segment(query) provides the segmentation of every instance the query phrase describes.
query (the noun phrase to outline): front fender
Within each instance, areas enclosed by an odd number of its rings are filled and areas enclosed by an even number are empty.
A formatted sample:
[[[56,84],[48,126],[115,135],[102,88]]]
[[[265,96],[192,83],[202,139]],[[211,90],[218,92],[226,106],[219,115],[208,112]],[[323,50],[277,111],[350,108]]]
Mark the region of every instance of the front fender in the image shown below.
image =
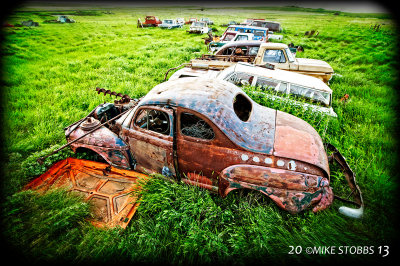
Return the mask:
[[[297,213],[307,208],[312,205],[316,205],[313,209],[314,212],[322,210],[330,206],[333,200],[333,195],[332,190],[329,186],[329,182],[327,178],[309,174],[297,172],[274,168],[252,165],[233,165],[223,170],[220,175],[219,192],[222,197],[225,197],[230,191],[241,188],[245,188],[259,191],[269,197],[280,207],[292,213]]]
[[[92,150],[100,155],[106,161],[113,166],[120,168],[127,169],[131,169],[132,161],[128,145],[116,134],[106,127],[103,126],[79,140],[71,144],[71,148],[75,153],[78,148],[84,148]],[[67,136],[69,132],[69,129],[66,130],[67,141],[69,142],[74,140],[82,136],[88,132],[79,127],[76,129]]]

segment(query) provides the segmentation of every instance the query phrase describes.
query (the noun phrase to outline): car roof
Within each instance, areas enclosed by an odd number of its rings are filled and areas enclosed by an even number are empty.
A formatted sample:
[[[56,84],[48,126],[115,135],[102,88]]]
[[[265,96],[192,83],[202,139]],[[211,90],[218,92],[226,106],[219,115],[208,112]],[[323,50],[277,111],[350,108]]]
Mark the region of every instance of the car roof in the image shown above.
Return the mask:
[[[242,72],[264,77],[266,77],[278,80],[287,82],[293,84],[299,85],[316,89],[322,91],[332,93],[332,89],[321,80],[315,77],[297,73],[292,71],[288,71],[279,69],[270,69],[258,66],[256,66],[246,63],[240,62],[224,70],[225,73],[234,72]]]
[[[259,47],[264,47],[266,46],[270,48],[276,48],[280,49],[283,48],[287,48],[289,47],[285,44],[283,43],[279,43],[265,42]]]
[[[248,96],[237,86],[226,81],[215,79],[197,77],[197,78],[186,77],[180,79],[164,82],[154,87],[139,103],[137,107],[148,105],[167,105],[184,107],[195,111],[204,115],[209,119],[235,144],[247,150],[269,154],[272,155],[275,135],[275,128],[276,110],[259,105]],[[246,122],[242,121],[236,114],[234,110],[233,104],[238,94],[242,95],[246,99],[251,103],[251,110],[249,118]]]
[[[253,23],[255,21],[265,23],[269,23],[280,24],[280,22],[272,21],[258,20],[254,20]]]
[[[263,27],[254,26],[240,25],[230,25],[227,27],[236,27],[243,28],[254,29],[261,30],[265,31],[267,29]]]
[[[250,40],[252,41],[239,41],[229,42],[223,45],[220,49],[227,48],[225,47],[240,46],[240,45],[247,46],[260,46],[265,41],[256,41]]]

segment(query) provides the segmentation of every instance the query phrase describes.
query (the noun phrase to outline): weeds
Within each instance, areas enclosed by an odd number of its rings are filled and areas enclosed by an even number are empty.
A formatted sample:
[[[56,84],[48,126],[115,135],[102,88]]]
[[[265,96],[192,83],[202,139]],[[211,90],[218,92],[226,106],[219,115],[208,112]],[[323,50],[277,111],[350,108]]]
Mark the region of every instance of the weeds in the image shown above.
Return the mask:
[[[333,93],[333,108],[339,117],[333,118],[305,110],[282,101],[273,101],[243,88],[259,104],[290,113],[303,119],[315,128],[324,141],[334,144],[347,159],[355,173],[366,203],[365,217],[361,220],[353,220],[339,215],[337,209],[342,203],[335,201],[329,210],[315,214],[307,210],[295,216],[282,211],[266,197],[259,197],[251,193],[231,193],[224,199],[198,188],[154,178],[146,184],[141,205],[127,229],[101,230],[88,225],[85,219],[89,214],[89,206],[64,191],[55,191],[43,196],[31,191],[18,192],[30,179],[42,173],[54,162],[74,155],[67,149],[48,158],[42,167],[35,160],[59,147],[65,142],[63,128],[83,117],[99,104],[114,99],[94,93],[94,87],[102,87],[138,98],[162,81],[167,70],[208,52],[201,36],[186,34],[186,28],[168,31],[155,28],[138,29],[135,21],[145,16],[149,9],[135,8],[119,8],[92,10],[69,13],[77,22],[72,24],[41,24],[42,20],[54,18],[50,10],[38,10],[34,12],[16,11],[8,18],[11,24],[31,19],[40,23],[38,28],[4,28],[3,58],[3,131],[7,161],[4,165],[3,201],[4,234],[9,242],[25,256],[39,261],[64,260],[75,262],[139,262],[181,264],[223,263],[241,265],[253,262],[270,262],[287,263],[293,261],[347,260],[353,256],[289,256],[289,246],[388,245],[394,242],[395,228],[397,178],[395,126],[397,122],[395,110],[398,101],[395,88],[397,82],[395,30],[390,19],[385,16],[338,13],[324,11],[287,7],[280,10],[241,8],[235,12],[213,9],[206,10],[219,32],[225,31],[219,25],[231,20],[241,21],[248,17],[264,17],[282,22],[284,42],[303,46],[306,51],[297,53],[297,57],[321,59],[331,64],[336,74],[329,83]],[[203,17],[204,11],[186,8],[165,7],[150,10],[160,17]],[[331,172],[332,185],[338,194],[348,192],[341,189],[344,175],[333,166]],[[315,28],[320,34],[316,37],[304,37],[304,32]],[[380,31],[374,31],[369,27],[379,22],[383,24]],[[340,100],[346,93],[351,97],[345,102]],[[367,260],[369,256],[357,256],[356,260]],[[309,13],[283,12],[301,10]]]

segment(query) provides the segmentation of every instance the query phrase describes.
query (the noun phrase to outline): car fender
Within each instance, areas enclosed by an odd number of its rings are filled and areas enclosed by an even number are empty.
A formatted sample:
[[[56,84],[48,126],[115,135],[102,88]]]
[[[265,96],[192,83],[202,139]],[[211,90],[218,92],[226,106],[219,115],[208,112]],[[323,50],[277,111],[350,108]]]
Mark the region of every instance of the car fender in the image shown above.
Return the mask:
[[[129,146],[116,134],[106,127],[103,126],[98,129],[77,141],[70,145],[72,149],[75,153],[78,148],[84,148],[89,149],[95,152],[101,156],[106,162],[115,167],[126,169],[132,169],[133,161],[132,157],[129,150]],[[79,127],[68,135],[67,141],[72,141],[78,138],[87,133],[88,132]],[[69,131],[67,128],[66,135],[67,135]]]
[[[233,165],[226,168],[222,171],[219,177],[219,193],[222,197],[226,197],[229,192],[238,189],[246,189],[257,190],[271,198],[277,205],[291,213],[297,213],[307,208],[312,205],[316,205],[313,209],[314,212],[325,209],[330,206],[333,200],[333,195],[332,190],[329,186],[329,182],[327,178],[315,175],[287,170],[268,167],[253,165],[239,164],[241,165]]]

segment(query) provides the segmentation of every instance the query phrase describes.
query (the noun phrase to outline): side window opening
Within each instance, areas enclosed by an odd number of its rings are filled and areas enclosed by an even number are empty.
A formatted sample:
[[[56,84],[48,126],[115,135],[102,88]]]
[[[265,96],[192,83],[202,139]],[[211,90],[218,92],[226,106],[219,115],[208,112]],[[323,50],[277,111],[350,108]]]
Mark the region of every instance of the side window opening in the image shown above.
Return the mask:
[[[231,55],[234,50],[234,47],[228,47],[230,48],[226,48],[222,53],[224,55]]]
[[[259,48],[260,47],[249,47],[249,53],[247,54],[252,55],[257,55]]]
[[[247,51],[247,47],[246,46],[242,46],[240,47],[236,47],[234,51],[234,55],[240,55],[238,56],[242,55],[246,55]]]
[[[263,36],[265,36],[265,32],[264,31],[256,30],[255,32],[254,30],[254,35],[257,36],[265,37]]]
[[[230,41],[234,38],[235,34],[231,33],[227,34],[226,34],[222,41]]]
[[[202,119],[193,114],[189,113],[182,113],[180,116],[180,121],[181,133],[186,136],[208,140],[212,140],[215,136],[214,132],[209,124]]]
[[[135,121],[135,125],[141,128],[162,134],[167,135],[169,135],[170,131],[170,127],[169,118],[168,114],[162,111],[149,109],[142,109],[136,117]]]
[[[243,95],[241,94],[237,94],[234,100],[233,104],[233,108],[235,112],[239,119],[245,122],[248,121],[249,118],[252,110],[252,105],[250,101]]]
[[[236,40],[237,41],[247,41],[248,40],[248,36],[246,35],[239,35]]]
[[[257,87],[261,87],[262,89],[266,90],[270,88],[276,88],[279,83],[278,81],[266,78],[260,77],[258,77],[257,80],[256,85]]]
[[[329,106],[330,104],[330,94],[326,92],[321,92],[308,88],[303,87],[293,84],[291,84],[290,89],[290,94],[310,100],[320,103],[325,104],[323,105]]]
[[[254,77],[251,75],[241,72],[235,72],[231,75],[229,75],[224,79],[227,81],[236,85],[240,86],[244,84],[251,85],[252,82]]]

